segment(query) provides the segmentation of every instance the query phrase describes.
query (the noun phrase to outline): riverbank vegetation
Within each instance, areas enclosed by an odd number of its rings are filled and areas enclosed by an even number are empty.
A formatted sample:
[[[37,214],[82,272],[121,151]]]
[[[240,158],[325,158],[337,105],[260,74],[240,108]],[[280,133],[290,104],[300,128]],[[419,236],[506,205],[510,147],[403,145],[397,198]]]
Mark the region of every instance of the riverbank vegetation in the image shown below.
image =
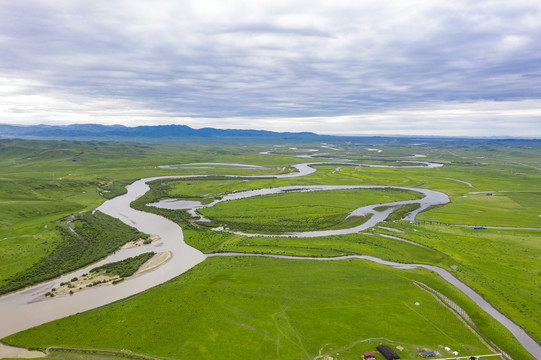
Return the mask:
[[[147,261],[155,255],[155,252],[147,252],[136,256],[128,258],[124,260],[106,264],[92,269],[89,271],[92,273],[102,273],[108,276],[118,276],[122,278],[128,277],[132,275]]]
[[[87,212],[72,216],[59,226],[58,230],[61,234],[62,240],[53,250],[32,267],[5,279],[0,285],[0,294],[4,294],[33,284],[57,277],[63,274],[80,268],[97,261],[111,253],[127,242],[147,237],[148,235],[142,233],[116,219],[97,211],[93,213]]]

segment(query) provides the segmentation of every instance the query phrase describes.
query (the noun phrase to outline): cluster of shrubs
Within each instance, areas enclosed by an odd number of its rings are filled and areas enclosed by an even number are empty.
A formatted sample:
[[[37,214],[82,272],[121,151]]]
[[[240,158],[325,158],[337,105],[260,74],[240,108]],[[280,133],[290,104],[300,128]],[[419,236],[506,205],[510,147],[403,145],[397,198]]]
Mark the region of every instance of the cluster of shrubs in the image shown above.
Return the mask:
[[[148,236],[112,217],[97,211],[93,214],[89,212],[79,214],[69,223],[64,223],[56,228],[61,234],[63,239],[54,250],[30,268],[7,279],[0,286],[0,295],[40,282],[48,280],[95,262],[113,252],[125,243],[142,238],[147,238]]]
[[[154,256],[156,252],[147,252],[137,256],[128,258],[124,260],[116,262],[106,264],[102,266],[94,268],[89,272],[94,273],[99,272],[103,272],[107,275],[112,276],[118,275],[121,279],[132,275],[138,270],[140,266]]]
[[[88,287],[92,287],[98,285],[102,283],[107,283],[107,280],[97,280],[90,283],[85,286]]]

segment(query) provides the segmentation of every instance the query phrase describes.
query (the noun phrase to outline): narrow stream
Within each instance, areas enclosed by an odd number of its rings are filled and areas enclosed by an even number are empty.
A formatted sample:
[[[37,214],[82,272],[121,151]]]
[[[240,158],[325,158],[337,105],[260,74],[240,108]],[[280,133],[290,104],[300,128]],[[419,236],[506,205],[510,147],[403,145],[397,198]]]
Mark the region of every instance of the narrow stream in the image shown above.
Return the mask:
[[[397,189],[411,191],[420,193],[425,196],[420,199],[408,200],[374,204],[360,207],[352,211],[348,216],[360,216],[371,215],[370,219],[363,223],[357,226],[345,229],[298,232],[291,232],[280,234],[265,234],[233,232],[240,235],[248,236],[277,237],[275,236],[297,237],[308,237],[329,236],[356,233],[374,226],[380,222],[384,221],[389,215],[399,207],[404,205],[418,203],[420,206],[405,217],[406,220],[414,220],[417,214],[429,207],[448,203],[449,199],[447,195],[437,191],[425,189],[406,187],[386,186],[364,185],[294,185],[237,192],[227,195],[206,205],[200,203],[183,200],[166,199],[147,205],[168,209],[186,209],[195,217],[200,216],[199,221],[211,221],[197,214],[195,210],[203,208],[211,207],[221,202],[248,198],[256,196],[286,193],[297,192],[320,191],[356,189]],[[383,210],[376,210],[381,207],[387,207]]]
[[[509,330],[517,339],[536,359],[541,360],[541,347],[519,327],[495,309],[480,296],[445,270],[434,266],[419,264],[400,264],[369,256],[354,255],[331,258],[307,258],[288,256],[249,254],[213,254],[208,256],[186,244],[183,239],[182,229],[174,222],[157,215],[132,209],[129,204],[147,192],[150,188],[147,183],[154,180],[169,178],[181,178],[194,176],[163,176],[141,179],[127,187],[127,193],[105,202],[97,209],[124,222],[142,232],[159,236],[162,239],[145,246],[121,250],[97,263],[50,281],[4,296],[0,297],[0,338],[40,324],[101,306],[140,292],[180,275],[211,256],[268,256],[280,258],[327,261],[355,258],[377,262],[386,265],[404,269],[422,267],[437,273],[460,290]],[[72,295],[65,295],[46,298],[42,295],[60,283],[87,272],[93,267],[127,258],[148,251],[162,252],[167,251],[172,252],[173,258],[155,270],[136,276],[114,286],[95,287],[83,290]],[[405,188],[423,193],[426,197],[414,201],[430,202],[431,204],[449,200],[445,194],[425,189]],[[302,176],[317,171],[311,166],[319,163],[309,163],[295,166],[300,172],[278,176],[268,175],[268,178]],[[239,192],[230,196],[248,196],[247,192]]]
[[[294,256],[263,254],[225,253],[219,254],[208,254],[207,257],[233,256],[252,256],[267,257],[289,259],[299,259],[321,261],[332,261],[350,259],[359,259],[366,260],[400,269],[425,268],[438,274],[445,280],[454,286],[466,295],[478,305],[482,309],[508,329],[532,356],[537,359],[541,359],[541,346],[522,329],[498,311],[477,293],[446,270],[434,265],[398,263],[381,259],[376,257],[365,255],[350,255],[327,258],[321,258]]]

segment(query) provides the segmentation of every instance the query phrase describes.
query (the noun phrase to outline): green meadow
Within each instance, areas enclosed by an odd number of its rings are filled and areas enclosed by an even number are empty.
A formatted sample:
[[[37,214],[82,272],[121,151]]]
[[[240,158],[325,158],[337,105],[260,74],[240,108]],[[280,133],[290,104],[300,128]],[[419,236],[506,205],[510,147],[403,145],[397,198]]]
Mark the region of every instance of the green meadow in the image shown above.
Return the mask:
[[[31,266],[13,274],[0,282],[0,295],[40,282],[51,279],[80,268],[97,261],[120,248],[125,243],[149,236],[144,234],[114,218],[108,216],[96,210],[96,213],[86,212],[72,216],[55,229],[60,233],[62,240],[57,243],[53,250],[44,256],[36,263]]]
[[[204,175],[209,176],[153,181],[150,191],[131,205],[135,208],[168,217],[183,227],[185,242],[207,253],[231,252],[324,257],[353,254],[370,255],[397,262],[433,264],[447,269],[541,342],[541,297],[540,230],[458,228],[452,225],[503,226],[541,228],[541,144],[537,141],[360,139],[335,143],[333,151],[316,143],[290,146],[250,141],[205,144],[74,141],[0,140],[0,287],[11,291],[15,279],[25,287],[103,257],[134,237],[145,237],[98,213],[90,219],[91,211],[104,201],[125,192],[124,186],[139,178],[164,175]],[[463,355],[493,352],[480,339],[518,359],[532,359],[507,331],[458,291],[427,270],[399,270],[361,260],[320,261],[238,257],[210,258],[181,276],[124,301],[45,324],[1,340],[7,343],[34,348],[57,346],[131,352],[166,359],[203,358],[313,359],[320,353],[336,359],[356,359],[364,351],[372,351],[381,343],[400,348],[403,359],[416,358],[421,347],[441,351],[440,345],[449,346]],[[211,230],[193,221],[187,211],[158,209],[145,204],[168,198],[210,202],[232,192],[288,185],[379,185],[418,187],[441,191],[450,196],[451,203],[422,212],[414,223],[397,221],[413,208],[403,207],[381,225],[401,232],[376,227],[357,234],[309,238],[250,237]],[[359,206],[418,198],[419,193],[387,190],[342,190],[277,194],[219,203],[200,212],[214,221],[209,226],[225,225],[232,230],[267,233],[318,230],[354,226],[365,219],[344,220],[348,213]],[[256,176],[293,172],[292,164],[314,161],[330,163],[315,166],[317,172],[301,177],[270,179]],[[477,336],[434,296],[432,290],[444,295],[467,312]],[[162,168],[158,165],[197,163],[243,163],[263,166],[267,169],[248,169],[223,165]],[[445,165],[437,168],[404,168],[400,161],[435,161]],[[87,355],[55,351],[52,358],[98,358],[110,355]],[[398,168],[370,167],[342,164],[348,159],[365,164],[402,166]],[[70,220],[76,232],[98,241],[83,244],[69,229]],[[307,153],[301,149],[320,149],[313,160],[295,156]],[[396,236],[414,242],[410,243],[383,236]],[[413,158],[411,154],[425,154],[425,158]]]
[[[428,247],[432,250],[450,255],[447,261],[453,262],[457,269],[450,269],[454,275],[469,285],[491,302],[498,309],[519,324],[537,339],[541,338],[541,266],[540,257],[541,251],[540,230],[490,229],[477,229],[418,223],[401,222],[392,224],[394,228],[405,230],[401,237],[415,241]],[[384,233],[391,235],[396,233],[377,228],[377,232]]]
[[[541,204],[541,192],[535,192],[527,191],[525,192],[491,192],[475,194],[465,194],[461,196],[453,196],[450,206],[444,206],[422,214],[418,219],[423,220],[443,223],[494,226],[527,227],[537,227],[541,228],[541,210],[539,204]]]
[[[408,276],[415,277],[414,272],[393,269],[364,261],[345,261],[327,262],[238,257],[234,258],[212,258],[174,280],[149,290],[131,299],[63,319],[5,338],[4,342],[39,348],[54,346],[117,350],[128,349],[134,352],[160,358],[213,359],[230,359],[233,353],[237,359],[312,359],[321,351],[350,358],[363,351],[371,351],[381,343],[404,347],[401,353],[404,358],[413,358],[418,348],[438,349],[438,345],[448,346],[464,355],[490,352],[482,342],[430,294],[417,286]]]
[[[363,223],[367,219],[358,217],[346,223],[346,217],[355,209],[367,205],[422,198],[422,194],[411,191],[405,191],[397,189],[354,189],[350,190],[334,190],[286,193],[260,196],[237,200],[222,202],[208,208],[203,208],[199,212],[213,221],[210,226],[218,224],[238,231],[272,233],[321,230],[341,228],[345,226],[352,227]]]
[[[134,143],[127,142],[8,140],[0,140],[0,287],[11,277],[25,274],[69,241],[69,235],[62,231],[62,225],[70,215],[94,209],[106,199],[122,193],[126,185],[141,177],[160,175],[207,173],[206,169],[161,169],[156,166],[203,161],[240,161],[249,163],[261,156],[246,145],[236,147],[220,145]],[[286,166],[283,157],[274,158],[260,158],[262,165],[275,168]],[[240,174],[247,171],[242,169],[222,170]]]

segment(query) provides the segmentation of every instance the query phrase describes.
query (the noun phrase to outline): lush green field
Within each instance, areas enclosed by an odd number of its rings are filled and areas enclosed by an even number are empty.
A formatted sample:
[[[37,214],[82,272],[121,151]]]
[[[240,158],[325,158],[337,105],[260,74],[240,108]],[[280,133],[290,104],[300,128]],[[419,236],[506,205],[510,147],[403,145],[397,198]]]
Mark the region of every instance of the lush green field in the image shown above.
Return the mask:
[[[237,231],[271,233],[311,231],[316,230],[333,229],[346,226],[351,227],[363,223],[366,219],[356,219],[358,223],[343,224],[346,218],[354,209],[367,205],[422,198],[422,194],[416,192],[393,189],[353,189],[351,190],[338,190],[284,193],[280,194],[267,195],[218,203],[212,207],[200,209],[200,213],[212,220],[211,226],[218,224]]]
[[[322,353],[340,354],[340,358],[358,358],[361,351],[371,351],[382,342],[394,347],[400,344],[405,349],[399,353],[405,358],[413,358],[418,347],[438,349],[438,345],[448,346],[464,355],[486,353],[490,351],[446,308],[404,276],[406,272],[362,261],[342,261],[334,262],[300,261],[262,258],[214,258],[206,261],[184,275],[129,300],[53,322],[6,338],[6,342],[41,348],[53,345],[57,346],[95,348],[114,350],[129,349],[134,352],[162,358],[208,359],[230,359],[233,353],[237,359],[273,359],[314,358],[322,348]]]
[[[415,241],[442,253],[449,254],[457,268],[452,271],[456,276],[471,286],[505,314],[516,321],[535,338],[541,339],[541,263],[540,259],[541,249],[541,231],[523,230],[508,230],[476,229],[427,224],[400,222],[392,225],[397,228],[406,231],[401,237]],[[378,232],[396,235],[392,232],[378,228]]]
[[[490,193],[470,194],[465,194],[461,196],[456,196],[451,199],[451,204],[422,214],[418,219],[443,223],[476,225],[497,226],[536,227],[541,228],[541,192],[520,192]]]
[[[36,264],[5,279],[0,285],[0,294],[4,294],[33,284],[54,278],[97,261],[115,251],[121,246],[128,242],[147,237],[148,236],[131,227],[126,225],[119,220],[108,216],[96,210],[94,214],[87,212],[71,217],[59,226],[58,230],[62,236],[62,241]]]
[[[158,165],[187,163],[200,161],[205,162],[222,161],[254,163],[267,166],[273,170],[260,171],[256,173],[276,172],[291,161],[287,156],[273,157],[263,157],[258,154],[257,146],[239,145],[161,144],[126,142],[67,141],[0,140],[0,284],[10,277],[37,267],[43,258],[49,256],[55,248],[61,247],[66,240],[59,226],[64,222],[63,218],[72,214],[93,209],[105,200],[124,192],[124,186],[141,177],[161,175],[207,173],[207,169],[160,169]],[[241,174],[251,172],[243,169],[222,169],[223,172]]]
[[[55,231],[44,231],[33,236],[19,237],[4,240],[0,242],[0,284],[4,282],[6,279],[24,271],[34,265],[37,259],[41,259],[51,253],[55,246],[62,241],[61,235]]]
[[[320,149],[317,161],[327,160],[333,164],[315,166],[318,171],[303,177],[278,179],[258,178],[229,178],[222,175],[266,175],[293,171],[289,165],[312,160],[296,158],[303,150],[258,143],[214,144],[157,144],[102,142],[28,141],[0,140],[0,242],[0,286],[19,274],[36,281],[31,272],[54,260],[70,232],[60,226],[68,215],[95,208],[101,202],[124,192],[123,186],[140,177],[180,174],[210,175],[210,177],[155,181],[150,191],[131,206],[171,218],[183,227],[186,242],[206,252],[270,253],[319,257],[347,254],[367,254],[394,261],[433,264],[446,268],[540,341],[541,296],[540,231],[471,229],[423,223],[389,222],[381,225],[400,229],[404,234],[377,228],[358,234],[313,238],[247,237],[195,227],[186,211],[157,209],[144,204],[165,198],[195,199],[207,203],[231,192],[289,185],[380,185],[421,187],[445,192],[452,199],[450,204],[423,212],[417,219],[439,223],[541,227],[541,201],[541,143],[526,141],[363,139],[333,144],[334,150],[307,143],[306,148]],[[285,358],[314,358],[320,349],[338,358],[358,358],[360,351],[373,351],[380,341],[356,342],[364,339],[384,337],[405,348],[402,358],[413,358],[415,347],[448,345],[466,355],[465,345],[482,352],[488,351],[430,295],[413,284],[415,279],[444,294],[465,309],[481,334],[518,360],[531,358],[511,336],[466,297],[434,275],[422,270],[396,270],[360,261],[321,262],[299,260],[212,258],[180,277],[127,301],[58,321],[9,337],[9,342],[36,347],[59,345],[105,349],[122,349],[163,358],[213,358],[228,357]],[[344,214],[363,204],[399,200],[408,193],[392,194],[369,191],[370,197],[356,197],[357,190],[283,194],[224,203],[202,211],[236,230],[272,231],[277,223],[295,232],[332,227],[343,221]],[[438,161],[446,165],[438,168],[371,168],[337,163],[348,158],[358,163],[397,165],[396,160]],[[230,162],[267,166],[267,170],[234,168],[226,166],[165,169],[156,165],[190,163],[195,162]],[[369,233],[397,236],[422,244],[425,248]],[[97,251],[94,243],[77,258],[88,260]],[[116,225],[103,220],[103,233],[119,232]],[[398,219],[410,209],[402,209],[390,219]],[[259,155],[259,151],[275,150],[272,155]],[[407,157],[418,153],[428,155],[424,158]],[[387,326],[390,317],[398,326]],[[242,218],[226,217],[239,212]],[[381,148],[381,154],[366,149]],[[351,349],[333,352],[352,344]],[[421,306],[410,305],[419,299]]]
[[[332,236],[299,238],[289,237],[250,237],[208,230],[204,231],[189,229],[184,231],[185,242],[208,253],[230,252],[275,254],[284,255],[322,257],[330,257],[343,255],[360,254],[376,256],[388,260],[400,262],[437,264],[443,267],[449,267],[453,263],[452,258],[444,253],[431,248],[425,248],[392,239],[364,233]]]

